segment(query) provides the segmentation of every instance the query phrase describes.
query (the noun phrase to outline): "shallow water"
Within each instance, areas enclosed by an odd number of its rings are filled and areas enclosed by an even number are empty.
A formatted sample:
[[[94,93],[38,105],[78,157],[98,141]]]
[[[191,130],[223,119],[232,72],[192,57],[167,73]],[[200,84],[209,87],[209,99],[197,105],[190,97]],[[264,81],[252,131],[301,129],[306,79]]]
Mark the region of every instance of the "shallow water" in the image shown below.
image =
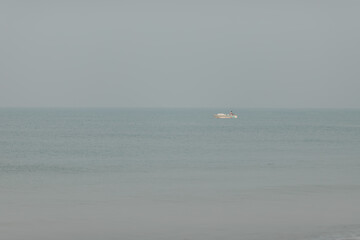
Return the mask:
[[[0,230],[2,238],[11,240],[30,239],[157,239],[196,239],[293,240],[359,240],[360,235],[360,110],[276,110],[232,109],[239,115],[239,119],[215,119],[212,115],[222,110],[216,109],[0,109]]]

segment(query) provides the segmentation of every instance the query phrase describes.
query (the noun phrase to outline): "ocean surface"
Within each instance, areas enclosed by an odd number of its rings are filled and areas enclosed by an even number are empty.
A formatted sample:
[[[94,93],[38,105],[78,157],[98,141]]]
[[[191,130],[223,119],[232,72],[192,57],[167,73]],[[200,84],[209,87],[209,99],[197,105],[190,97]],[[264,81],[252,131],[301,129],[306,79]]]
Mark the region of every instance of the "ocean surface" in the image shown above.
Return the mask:
[[[225,109],[8,109],[0,109],[0,239],[13,240],[215,240],[360,240],[360,110],[348,110],[232,109],[239,119],[215,119],[212,115]]]

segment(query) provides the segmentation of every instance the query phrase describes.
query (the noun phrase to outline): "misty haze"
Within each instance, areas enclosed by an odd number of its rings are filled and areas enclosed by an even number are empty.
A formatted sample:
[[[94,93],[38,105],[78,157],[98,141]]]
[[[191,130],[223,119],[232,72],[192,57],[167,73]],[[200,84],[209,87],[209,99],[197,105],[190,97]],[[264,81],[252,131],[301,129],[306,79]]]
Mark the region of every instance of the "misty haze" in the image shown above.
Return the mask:
[[[224,1],[101,0],[0,0],[0,240],[304,240],[360,240],[360,70],[359,66],[360,48],[360,1],[299,1]]]

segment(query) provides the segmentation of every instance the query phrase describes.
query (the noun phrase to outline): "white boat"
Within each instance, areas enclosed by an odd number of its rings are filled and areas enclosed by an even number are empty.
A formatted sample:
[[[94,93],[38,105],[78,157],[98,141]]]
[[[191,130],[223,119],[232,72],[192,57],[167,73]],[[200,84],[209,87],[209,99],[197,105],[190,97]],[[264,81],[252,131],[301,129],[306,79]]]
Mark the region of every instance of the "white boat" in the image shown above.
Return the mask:
[[[237,118],[239,117],[231,112],[230,114],[218,113],[213,116],[216,118]]]

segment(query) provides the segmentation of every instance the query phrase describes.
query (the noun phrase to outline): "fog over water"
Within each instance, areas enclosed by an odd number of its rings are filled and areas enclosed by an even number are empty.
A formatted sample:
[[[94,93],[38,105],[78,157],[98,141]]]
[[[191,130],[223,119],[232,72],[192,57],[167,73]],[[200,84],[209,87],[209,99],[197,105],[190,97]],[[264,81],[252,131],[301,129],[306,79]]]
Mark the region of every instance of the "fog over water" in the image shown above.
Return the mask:
[[[360,1],[354,1],[198,1],[109,1],[55,1],[21,1],[2,0],[0,4],[0,30],[1,34],[0,49],[0,107],[214,107],[265,107],[306,108],[310,107],[341,108],[360,108],[359,62],[360,52],[359,44]]]
[[[360,1],[227,1],[98,0],[0,0],[0,240],[111,240],[116,239],[141,240],[360,240],[360,80],[360,30]],[[236,119],[214,119],[213,114],[231,110],[240,117]]]

